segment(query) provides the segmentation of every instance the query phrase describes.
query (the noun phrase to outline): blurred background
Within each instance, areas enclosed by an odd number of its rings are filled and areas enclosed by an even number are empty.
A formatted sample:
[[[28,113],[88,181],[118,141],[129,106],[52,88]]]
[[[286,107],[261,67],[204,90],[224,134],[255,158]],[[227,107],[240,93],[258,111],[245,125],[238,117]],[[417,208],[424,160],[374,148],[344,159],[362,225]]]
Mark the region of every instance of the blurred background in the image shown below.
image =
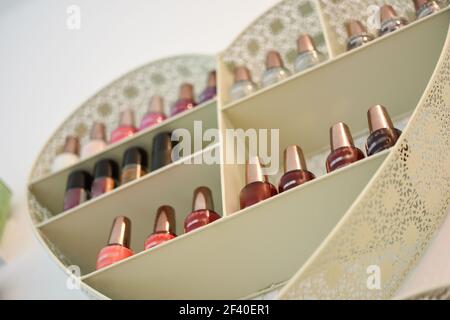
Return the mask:
[[[28,175],[35,158],[46,141],[69,114],[94,93],[118,77],[136,67],[159,58],[186,53],[203,53],[216,54],[226,47],[253,20],[277,2],[277,0],[197,0],[191,1],[169,0],[0,0],[0,145],[2,150],[0,160],[0,177],[11,188],[13,195],[9,219],[0,246],[0,278],[0,299],[86,299],[80,291],[67,289],[65,275],[40,246],[31,230],[31,222],[27,213],[26,192]],[[450,232],[441,231],[419,266],[402,289],[404,293],[450,280]],[[81,30],[68,30],[66,23],[69,5],[77,5],[81,10]],[[448,280],[434,270],[447,270]],[[450,222],[448,218],[443,229],[450,230]]]

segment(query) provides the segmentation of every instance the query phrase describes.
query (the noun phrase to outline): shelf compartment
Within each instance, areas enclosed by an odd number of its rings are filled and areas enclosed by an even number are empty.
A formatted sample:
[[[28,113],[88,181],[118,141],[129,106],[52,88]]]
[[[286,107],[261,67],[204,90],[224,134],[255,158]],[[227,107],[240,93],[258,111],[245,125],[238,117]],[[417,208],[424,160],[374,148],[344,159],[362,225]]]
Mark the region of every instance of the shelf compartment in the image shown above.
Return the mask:
[[[97,271],[82,278],[85,283],[113,299],[234,299],[246,297],[277,284],[287,281],[310,256],[335,226],[367,184],[390,152],[386,151],[377,155],[354,164],[242,211],[189,234],[184,235],[159,247],[142,253],[102,270]]]
[[[245,129],[280,128],[280,148],[293,144],[299,144],[307,155],[318,153],[328,147],[329,138],[328,134],[330,126],[338,121],[345,121],[349,126],[355,136],[367,130],[367,110],[371,105],[384,104],[394,119],[414,110],[432,74],[443,47],[450,18],[450,10],[448,9],[427,18],[416,22],[398,31],[378,39],[367,45],[347,53],[314,68],[224,107],[223,112],[233,127]],[[219,67],[221,78],[220,90],[228,90],[227,86],[232,78],[222,60]]]
[[[142,131],[131,137],[110,146],[104,151],[89,158],[81,161],[74,165],[38,180],[31,183],[29,189],[34,195],[40,204],[54,214],[60,214],[63,208],[63,201],[67,179],[70,173],[76,170],[85,170],[92,173],[96,162],[101,159],[107,158],[115,160],[120,166],[123,155],[126,149],[133,146],[138,146],[146,150],[150,159],[153,137],[159,133],[166,131],[170,131],[181,128],[187,129],[192,135],[194,130],[194,121],[202,121],[203,131],[212,128],[217,128],[217,107],[216,100],[213,100],[186,112],[173,117],[154,127]],[[205,143],[202,148],[206,147]]]
[[[100,197],[55,217],[37,226],[39,231],[45,235],[72,264],[78,265],[83,275],[95,270],[96,257],[99,251],[106,245],[113,220],[117,215],[127,215],[131,220],[132,226],[131,246],[135,253],[143,250],[145,240],[152,231],[157,209],[162,205],[171,205],[176,210],[177,232],[182,234],[184,218],[191,212],[193,190],[200,186],[208,186],[212,191],[216,210],[220,215],[222,211],[221,196],[220,171],[219,164],[212,165],[202,164],[186,164],[186,160],[194,160],[210,152],[219,152],[219,146],[215,144],[189,157],[176,162]]]

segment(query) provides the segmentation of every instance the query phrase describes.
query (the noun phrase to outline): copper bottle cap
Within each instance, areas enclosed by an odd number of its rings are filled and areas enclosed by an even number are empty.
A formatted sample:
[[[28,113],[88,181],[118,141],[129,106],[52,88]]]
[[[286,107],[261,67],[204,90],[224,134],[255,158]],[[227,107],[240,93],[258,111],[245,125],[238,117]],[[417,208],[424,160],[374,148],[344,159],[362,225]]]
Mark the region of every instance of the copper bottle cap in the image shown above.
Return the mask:
[[[179,95],[179,99],[186,100],[193,100],[194,96],[194,92],[193,85],[189,83],[183,83],[180,87]]]
[[[64,153],[70,153],[78,155],[79,154],[80,146],[79,140],[78,137],[70,135],[66,137],[64,147]]]
[[[385,107],[381,105],[377,105],[372,107],[368,110],[368,120],[370,132],[371,133],[380,129],[394,129],[394,126],[390,117]]]
[[[134,111],[131,109],[125,109],[120,113],[120,117],[119,126],[134,126],[135,123],[134,118]]]
[[[106,129],[104,124],[99,122],[95,122],[92,127],[91,129],[90,138],[92,140],[101,140],[106,141]]]
[[[251,157],[246,165],[246,185],[250,184],[254,182],[267,182],[267,178],[263,173],[262,167],[260,162],[259,157],[255,156]]]
[[[203,210],[209,210],[214,211],[214,207],[212,195],[211,190],[207,187],[202,186],[204,187],[198,187],[194,192],[193,200],[192,211]]]
[[[299,36],[297,40],[297,50],[299,54],[302,53],[316,50],[316,48],[314,42],[314,41],[310,35],[306,34],[303,34]]]
[[[149,102],[148,111],[149,112],[164,113],[164,101],[162,97],[158,95],[153,95],[155,96],[152,96]]]
[[[394,8],[390,5],[386,5],[388,4],[384,5],[380,8],[380,16],[381,22],[384,22],[397,17],[397,14]]]
[[[367,30],[363,24],[358,20],[351,20],[346,23],[346,25],[347,33],[349,38],[363,34],[367,33]]]
[[[175,210],[170,206],[165,205],[158,208],[158,209],[155,221],[154,228],[154,233],[168,233],[175,234],[176,225],[175,220]]]
[[[354,144],[352,136],[349,127],[344,123],[340,122],[332,126],[330,130],[330,140],[331,150],[334,150],[333,151],[342,147],[354,147]]]
[[[307,169],[306,163],[302,149],[298,146],[297,145],[293,145],[287,147],[284,152],[284,171],[285,173],[296,170],[301,170],[306,171]]]
[[[251,81],[252,77],[251,76],[250,70],[247,67],[243,66],[239,66],[235,68],[234,73],[234,80],[235,82],[242,81]]]
[[[414,6],[416,11],[417,11],[429,2],[429,0],[413,0]]]
[[[210,71],[208,75],[207,83],[207,87],[211,88],[212,87],[216,87],[216,71],[214,70],[212,71]]]
[[[125,247],[130,248],[131,225],[131,221],[127,217],[123,216],[118,216],[114,220],[109,239],[108,245],[120,245]]]
[[[268,52],[266,56],[266,69],[279,68],[284,66],[281,56],[278,51],[272,50]]]

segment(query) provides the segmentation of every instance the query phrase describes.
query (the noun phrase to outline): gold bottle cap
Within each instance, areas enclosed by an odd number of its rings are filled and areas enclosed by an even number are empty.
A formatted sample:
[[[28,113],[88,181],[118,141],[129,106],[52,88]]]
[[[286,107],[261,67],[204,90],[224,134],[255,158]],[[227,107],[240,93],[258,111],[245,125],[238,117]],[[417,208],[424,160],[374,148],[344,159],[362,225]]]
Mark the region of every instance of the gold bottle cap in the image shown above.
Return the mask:
[[[416,11],[417,11],[429,2],[429,0],[413,0],[414,6]]]
[[[216,72],[217,71],[213,70],[209,72],[207,82],[207,87],[211,88],[212,87],[216,87]]]
[[[194,96],[194,92],[193,85],[189,83],[183,83],[182,85],[181,83],[179,94],[179,99],[184,100],[193,100]]]
[[[70,135],[66,137],[64,147],[64,152],[66,153],[70,153],[74,154],[79,155],[80,145],[78,137]]]
[[[302,53],[316,50],[315,44],[314,41],[310,35],[306,34],[303,34],[299,36],[297,40],[297,50],[299,54]]]
[[[162,97],[158,95],[153,95],[155,96],[152,96],[149,102],[148,111],[149,112],[164,113],[164,101]]]
[[[377,105],[372,107],[368,110],[368,120],[370,132],[371,133],[380,129],[394,129],[394,126],[390,117],[385,107],[381,105]]]
[[[251,81],[252,79],[250,71],[247,67],[243,66],[239,66],[235,68],[234,73],[234,80],[235,82],[242,81]]]
[[[203,187],[198,187],[194,192],[193,200],[192,211],[203,210],[209,210],[214,211],[214,206],[213,201],[212,194],[211,190],[207,187],[201,186]]]
[[[380,8],[380,16],[381,22],[384,22],[397,17],[397,14],[394,8],[390,5],[386,5],[388,4],[384,5]]]
[[[367,30],[363,24],[358,20],[351,20],[346,23],[346,27],[347,33],[349,38],[363,34],[367,33]]]
[[[167,233],[175,234],[176,229],[175,214],[175,210],[170,206],[165,205],[158,208],[154,226],[154,233],[164,232]]]
[[[95,122],[92,127],[91,129],[90,138],[92,140],[101,140],[106,141],[106,131],[105,126],[104,124],[99,122]]]
[[[119,216],[115,218],[110,234],[108,245],[120,245],[125,247],[130,248],[131,225],[131,221],[127,217],[123,216]]]
[[[266,69],[279,68],[284,66],[281,56],[278,51],[272,50],[268,52],[266,56]]]
[[[120,117],[119,126],[133,126],[135,125],[134,118],[134,112],[132,109],[126,108],[120,113]]]
[[[344,123],[340,122],[332,126],[330,130],[330,140],[331,150],[333,151],[342,147],[354,147],[354,144],[352,136],[349,127]]]
[[[246,185],[250,184],[254,182],[267,182],[267,176],[264,175],[263,172],[259,157],[255,156],[250,158],[246,165]]]
[[[299,146],[295,145],[292,145],[287,147],[284,152],[284,172],[286,173],[291,171],[300,170],[306,171],[307,169],[305,158],[302,150]]]

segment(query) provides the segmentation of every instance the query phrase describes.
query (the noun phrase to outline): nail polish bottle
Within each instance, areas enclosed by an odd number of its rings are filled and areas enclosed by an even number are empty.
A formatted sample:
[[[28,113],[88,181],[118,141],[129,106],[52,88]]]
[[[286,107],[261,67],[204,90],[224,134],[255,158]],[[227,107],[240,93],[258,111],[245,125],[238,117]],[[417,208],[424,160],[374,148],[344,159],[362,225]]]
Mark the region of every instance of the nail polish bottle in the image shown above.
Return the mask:
[[[115,143],[121,140],[129,137],[133,135],[137,132],[137,128],[135,126],[134,118],[134,114],[133,110],[129,109],[127,109],[122,112],[121,112],[120,116],[119,127],[112,132],[111,135],[110,144]]]
[[[345,123],[340,122],[332,126],[330,130],[330,138],[331,152],[326,161],[326,168],[328,173],[332,172],[338,169],[346,166],[365,158],[365,157],[362,151],[354,146],[354,144],[349,127]]]
[[[207,86],[204,90],[200,95],[198,101],[199,99],[199,104],[201,104],[212,99],[216,96],[217,92],[216,81],[216,71],[214,70],[209,73],[207,81]]]
[[[424,0],[413,0],[414,6],[415,6],[416,14],[417,18],[420,19],[435,13],[439,11],[441,9],[439,5],[436,1]]]
[[[348,36],[347,45],[347,50],[349,51],[353,49],[357,48],[373,40],[374,40],[374,36],[366,31],[367,30],[360,21],[356,20],[352,20],[346,23],[346,27]]]
[[[81,158],[84,159],[94,155],[102,151],[107,147],[106,138],[105,128],[104,124],[97,122],[93,124],[90,135],[90,141],[82,147],[81,152]]]
[[[294,62],[294,72],[301,72],[317,65],[324,61],[325,61],[325,56],[319,51],[316,48],[314,41],[310,35],[304,34],[305,35],[300,35],[297,41],[297,48],[298,54]]]
[[[160,244],[170,240],[177,236],[175,232],[176,227],[175,218],[175,213],[174,209],[170,206],[162,206],[158,209],[155,221],[153,233],[147,238],[144,244],[144,249],[149,249]]]
[[[307,170],[306,162],[304,156],[302,149],[298,145],[294,145],[286,148],[284,152],[284,174],[280,180],[279,187],[279,193],[289,190],[305,183],[314,179],[315,179],[315,175]]]
[[[74,136],[67,136],[65,142],[64,151],[56,156],[53,160],[51,167],[51,172],[55,172],[61,170],[70,166],[78,162],[79,160],[79,150],[80,146],[78,138]]]
[[[118,166],[116,162],[112,160],[108,159],[102,159],[95,164],[94,171],[94,178],[91,189],[91,197],[94,198],[111,191],[118,186]]]
[[[155,95],[150,100],[149,104],[148,111],[144,116],[141,121],[139,129],[140,131],[158,124],[162,122],[167,118],[164,112],[164,104],[163,99],[161,96]]]
[[[383,5],[380,9],[381,26],[379,32],[379,37],[384,35],[395,31],[408,24],[408,20],[402,17],[398,17],[396,12],[394,8],[390,5]]]
[[[234,101],[240,99],[257,91],[257,85],[252,81],[251,74],[249,69],[243,66],[235,67],[234,74],[234,83],[231,87],[229,92],[231,101]]]
[[[151,171],[157,170],[165,166],[170,164],[177,159],[172,159],[172,151],[175,144],[171,139],[172,135],[171,132],[162,132],[155,136],[153,139],[151,159]]]
[[[284,67],[284,64],[279,52],[272,50],[267,53],[266,60],[265,65],[266,63],[266,69],[263,74],[261,80],[261,88],[267,87],[287,78],[291,75],[290,71]]]
[[[63,209],[65,211],[73,208],[89,200],[90,196],[89,189],[90,191],[92,179],[90,174],[84,171],[73,171],[69,176],[67,181],[66,190],[64,198]]]
[[[368,119],[370,134],[367,140],[366,147],[366,152],[368,156],[370,156],[390,148],[394,146],[402,133],[401,131],[395,128],[389,115],[385,107],[380,105],[372,106],[368,111]]]
[[[148,162],[147,155],[146,151],[137,147],[133,147],[126,150],[124,154],[123,162],[122,167],[121,179],[120,183],[122,185],[137,179],[143,176],[147,173],[147,168]]]
[[[120,216],[115,218],[110,234],[108,245],[101,250],[98,255],[96,267],[97,270],[103,268],[127,258],[134,254],[130,247],[131,226],[131,222],[128,218],[123,216]]]
[[[241,190],[240,195],[240,208],[243,209],[253,205],[269,198],[278,194],[277,189],[268,181],[268,177],[263,174],[263,170],[258,157],[254,156],[256,157],[252,157],[246,165],[246,186]]]
[[[185,83],[180,86],[179,97],[179,98],[176,102],[172,107],[171,110],[171,116],[174,116],[180,113],[194,108],[197,104],[194,99],[194,90],[192,84],[186,83]]]
[[[194,191],[193,200],[192,212],[186,217],[184,223],[184,227],[185,233],[189,232],[213,222],[221,218],[219,214],[214,211],[214,206],[213,201],[212,194],[210,189],[206,187],[199,187]]]

